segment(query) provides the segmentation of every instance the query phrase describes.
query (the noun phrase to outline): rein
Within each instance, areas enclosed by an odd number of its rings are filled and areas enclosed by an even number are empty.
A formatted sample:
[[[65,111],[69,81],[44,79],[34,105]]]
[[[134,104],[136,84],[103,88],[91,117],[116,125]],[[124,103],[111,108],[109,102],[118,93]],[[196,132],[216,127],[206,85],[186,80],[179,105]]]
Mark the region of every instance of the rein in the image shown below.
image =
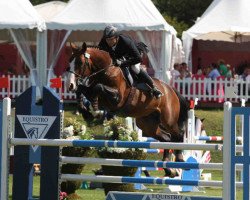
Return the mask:
[[[92,78],[99,74],[103,72],[108,68],[112,66],[113,66],[111,61],[111,64],[102,69],[99,70],[93,73],[88,76],[87,75],[84,79],[83,76],[74,72],[75,71],[67,70],[67,71],[74,74],[80,78],[82,79],[82,84],[84,84],[84,86],[89,87],[95,82],[93,80],[90,84],[89,82],[90,78]],[[85,58],[85,62],[82,66],[82,67],[87,66],[91,71],[91,68],[90,64],[88,60],[90,58],[90,54],[86,53],[83,54]],[[94,65],[92,68],[94,69]]]

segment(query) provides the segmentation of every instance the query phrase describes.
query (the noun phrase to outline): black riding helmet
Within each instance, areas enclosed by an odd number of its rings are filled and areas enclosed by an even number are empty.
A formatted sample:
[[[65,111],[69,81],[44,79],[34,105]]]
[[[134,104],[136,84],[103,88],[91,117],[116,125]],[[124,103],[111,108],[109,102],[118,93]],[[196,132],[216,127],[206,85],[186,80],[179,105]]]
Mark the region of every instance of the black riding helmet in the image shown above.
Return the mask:
[[[109,25],[111,26],[107,26],[104,30],[103,37],[106,38],[110,38],[116,36],[118,36],[117,28],[113,26]]]

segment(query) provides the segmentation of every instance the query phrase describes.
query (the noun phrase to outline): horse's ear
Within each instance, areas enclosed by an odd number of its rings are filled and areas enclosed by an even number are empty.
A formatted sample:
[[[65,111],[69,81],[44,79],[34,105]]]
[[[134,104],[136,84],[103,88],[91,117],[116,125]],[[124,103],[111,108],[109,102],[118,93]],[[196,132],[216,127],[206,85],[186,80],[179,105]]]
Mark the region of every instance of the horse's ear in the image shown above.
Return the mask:
[[[201,120],[202,123],[205,119],[206,118],[204,118],[199,120]]]
[[[79,51],[79,47],[78,49],[77,45],[75,45],[75,44],[70,42],[71,49],[73,54],[77,53]]]
[[[78,48],[75,44],[70,42],[70,45],[72,49],[77,49]]]
[[[82,50],[81,48],[82,53],[85,53],[87,49],[87,46],[85,42],[82,44]]]

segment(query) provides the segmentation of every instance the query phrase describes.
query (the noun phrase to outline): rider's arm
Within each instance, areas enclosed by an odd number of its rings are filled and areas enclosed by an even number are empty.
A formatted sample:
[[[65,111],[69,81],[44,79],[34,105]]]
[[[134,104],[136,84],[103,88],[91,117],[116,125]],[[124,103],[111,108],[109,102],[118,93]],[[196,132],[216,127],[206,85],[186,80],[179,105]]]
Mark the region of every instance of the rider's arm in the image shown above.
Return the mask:
[[[131,39],[127,37],[122,38],[123,40],[123,47],[127,53],[123,56],[126,56],[126,60],[122,62],[121,66],[129,66],[137,64],[143,61],[142,60],[142,59],[139,51],[137,47],[136,46],[135,42]]]

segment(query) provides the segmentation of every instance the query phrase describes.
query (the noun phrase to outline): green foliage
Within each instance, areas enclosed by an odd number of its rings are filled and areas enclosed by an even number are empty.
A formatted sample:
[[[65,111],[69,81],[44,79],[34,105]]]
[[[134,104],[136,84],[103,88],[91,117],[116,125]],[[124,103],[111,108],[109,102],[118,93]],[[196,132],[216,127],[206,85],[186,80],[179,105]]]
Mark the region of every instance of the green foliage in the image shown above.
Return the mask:
[[[171,18],[175,18],[178,22],[183,22],[189,26],[189,27],[193,25],[198,17],[200,17],[208,7],[211,4],[212,0],[205,0],[207,1],[199,0],[153,0],[156,6],[163,15],[167,15],[171,17]]]
[[[122,121],[122,119],[114,119],[104,123],[104,133],[105,139],[111,140],[128,141],[138,141],[138,134],[134,131],[130,130]],[[103,158],[124,159],[138,160],[142,160],[146,159],[146,154],[141,149],[137,149],[131,148],[133,149],[121,148],[114,148],[104,147],[97,150],[98,155]],[[102,166],[102,170],[104,175],[119,176],[129,176],[133,177],[136,172],[137,168],[135,167],[112,166]],[[131,192],[134,191],[134,184],[127,184],[107,183],[103,183],[105,195],[107,195],[109,191],[127,191]]]
[[[93,131],[91,129],[87,129],[85,125],[83,125],[81,121],[74,117],[68,117],[64,119],[64,131],[62,135],[62,137],[66,139],[66,138],[71,136],[70,134],[70,133],[67,132],[70,127],[73,129],[73,136],[78,136],[78,138],[88,140],[92,140],[94,139],[93,135]]]
[[[121,118],[119,119],[117,118],[109,121],[105,121],[103,125],[104,125],[104,135],[106,139],[112,140],[129,141],[138,141],[138,136],[136,131],[131,130],[126,126]]]
[[[64,127],[65,127],[62,135],[65,139],[75,137],[88,140],[93,139],[93,136],[91,131],[86,131],[86,126],[81,123],[77,118],[73,117],[68,117],[64,119]],[[91,155],[93,153],[90,147],[63,147],[62,150],[62,156],[79,157],[87,157]],[[81,184],[81,181],[66,181],[61,183],[61,191],[65,192],[68,194],[74,194],[76,190],[80,188]],[[68,174],[81,174],[85,165],[75,164],[63,164],[61,168],[61,173]],[[77,138],[72,138],[75,139]]]
[[[177,32],[177,37],[180,38],[182,37],[182,32],[188,29],[189,25],[184,22],[180,22],[176,20],[178,19],[174,18],[170,17],[171,16],[164,15],[165,20],[169,23],[167,24],[169,24],[174,27]]]
[[[63,156],[78,157],[87,157],[91,155],[91,153],[90,148],[72,147],[64,147],[62,150],[62,154]],[[85,165],[81,164],[63,164],[61,168],[61,173],[66,174],[81,174],[81,173],[83,170]],[[75,193],[76,190],[80,188],[82,181],[66,181],[61,183],[61,191],[68,193],[66,194],[71,194]]]
[[[122,121],[122,119],[115,119],[108,121],[104,122],[104,135],[105,139],[110,140],[129,141],[138,141],[138,136],[137,132],[129,129]],[[114,148],[102,147],[104,148],[99,148],[98,151],[99,156],[109,158],[105,156],[108,152],[113,153],[118,153],[118,155],[125,152],[132,153],[139,151],[142,151],[137,149],[118,148]]]
[[[38,5],[43,3],[55,1],[53,0],[30,0],[30,2],[34,5]],[[59,0],[63,2],[67,2],[70,0]]]

